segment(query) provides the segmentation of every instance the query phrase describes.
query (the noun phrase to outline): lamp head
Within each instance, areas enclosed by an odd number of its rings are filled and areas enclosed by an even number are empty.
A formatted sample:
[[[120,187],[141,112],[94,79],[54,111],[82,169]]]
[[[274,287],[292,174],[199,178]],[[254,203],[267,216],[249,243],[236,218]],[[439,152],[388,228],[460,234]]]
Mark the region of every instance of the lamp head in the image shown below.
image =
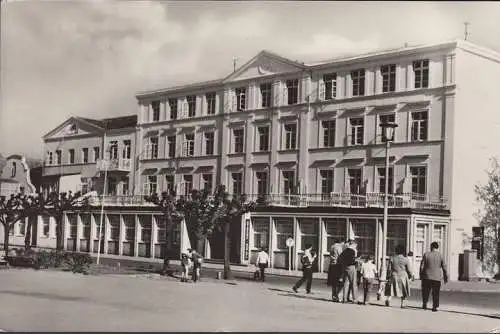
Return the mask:
[[[394,139],[395,129],[398,125],[396,123],[392,122],[383,122],[385,123],[381,123],[380,126],[382,129],[382,137],[384,141],[387,141],[392,142]]]

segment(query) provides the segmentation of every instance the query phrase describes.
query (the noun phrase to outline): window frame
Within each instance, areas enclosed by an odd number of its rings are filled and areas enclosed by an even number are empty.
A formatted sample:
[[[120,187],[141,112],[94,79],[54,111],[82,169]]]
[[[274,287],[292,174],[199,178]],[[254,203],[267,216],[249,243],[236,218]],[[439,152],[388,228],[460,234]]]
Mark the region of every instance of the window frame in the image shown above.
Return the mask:
[[[365,96],[366,92],[366,69],[362,68],[363,69],[355,69],[350,71],[351,81],[352,97],[358,97]]]
[[[269,137],[270,131],[270,126],[268,125],[257,126],[258,141],[258,145],[257,146],[258,152],[269,152],[270,148],[269,142],[270,140],[270,135]],[[265,129],[264,133],[260,130]],[[265,140],[262,139],[264,138]]]
[[[68,164],[75,164],[75,157],[76,159],[75,149],[71,148],[72,149],[68,149]]]
[[[245,129],[241,127],[237,127],[239,128],[233,128],[232,131],[232,153],[235,154],[240,154],[245,153]]]
[[[201,177],[201,178],[203,182],[203,187],[202,189],[204,190],[208,190],[209,193],[212,193],[214,189],[213,188],[213,173],[203,173]],[[209,185],[208,189],[207,189],[207,185]]]
[[[186,96],[187,110],[187,118],[191,118],[196,117],[196,104],[197,96],[195,95],[188,95]]]
[[[322,81],[323,79],[324,91],[323,100],[326,101],[333,100],[337,98],[337,73],[335,72],[330,72],[332,73],[327,73],[323,74]]]
[[[376,169],[376,178],[378,185],[378,192],[384,194],[385,194],[385,166],[377,166]],[[395,185],[394,180],[394,166],[389,166],[389,175],[388,194],[394,194]]]
[[[193,132],[189,133],[185,133],[184,135],[183,148],[182,156],[185,157],[193,157],[195,153],[195,134],[196,133]]]
[[[263,195],[267,195],[269,191],[269,171],[268,171],[259,170],[255,171],[256,184],[257,188],[257,195],[261,196]],[[262,178],[258,176],[260,176],[265,176]]]
[[[296,121],[292,122],[283,123],[283,129],[284,135],[283,137],[284,141],[283,150],[296,150],[297,148],[298,127]],[[293,131],[286,128],[290,126],[293,126]]]
[[[410,123],[410,142],[424,142],[429,140],[429,109],[423,109],[411,111],[409,119]],[[426,115],[424,119],[415,119],[415,114],[422,114]],[[417,123],[417,134],[414,133],[414,127]],[[422,130],[425,126],[425,136],[422,136]],[[421,125],[424,124],[424,126]]]
[[[421,59],[417,60],[413,60],[412,64],[414,79],[414,88],[417,89],[424,89],[429,88],[429,81],[430,63],[429,59]]]
[[[236,104],[236,110],[239,111],[243,111],[247,110],[248,107],[247,102],[247,88],[245,87],[237,87],[239,88],[235,88]]]
[[[213,131],[207,131],[205,132],[204,133],[204,152],[206,156],[211,156],[215,154],[215,149],[214,151],[215,143],[215,132]]]
[[[265,83],[261,83],[259,87],[260,93],[260,107],[263,109],[272,107],[272,84],[269,82]],[[262,89],[265,88],[267,89]]]
[[[297,79],[289,79],[285,80],[285,89],[287,94],[287,98],[286,105],[295,105],[299,103],[299,79],[295,78]]]
[[[170,120],[176,120],[178,117],[178,98],[169,98],[168,101],[169,106],[170,110]]]
[[[394,112],[384,112],[386,113],[381,113],[377,115],[377,127],[376,131],[377,135],[377,143],[381,143],[385,144],[387,140],[386,139],[380,125],[384,123],[385,122],[392,122],[396,123],[396,113]],[[397,136],[397,132],[395,128],[394,135],[394,140],[391,142],[396,142]],[[385,118],[392,118],[392,120],[388,119]]]
[[[217,98],[216,92],[207,92],[205,95],[206,104],[207,106],[207,110],[206,114],[209,115],[215,115],[216,113],[216,96]]]
[[[86,164],[89,163],[89,149],[87,148],[82,148],[82,164]]]
[[[243,183],[243,172],[239,171],[240,172],[231,172],[231,181],[232,195],[242,195],[244,186]],[[236,179],[235,176],[239,176]]]
[[[408,165],[408,176],[410,179],[410,184],[411,188],[410,192],[413,198],[413,195],[422,195],[427,196],[428,191],[428,187],[429,177],[428,179],[429,170],[428,165],[424,164],[410,164],[412,165]],[[413,192],[413,184],[414,178],[412,174],[412,168],[424,168],[423,183],[424,188],[425,188],[423,193],[419,192]],[[422,178],[422,176],[419,176],[418,179]]]
[[[358,195],[362,194],[363,180],[363,168],[361,167],[350,167],[346,168],[346,176],[348,192],[349,194]],[[353,187],[351,183],[351,180],[355,180],[355,178],[351,176],[350,171],[356,170],[359,171],[359,181],[357,193],[352,191]]]
[[[153,100],[152,102],[151,100],[150,106],[152,114],[152,122],[156,122],[160,121],[161,105],[161,101],[159,100]]]
[[[322,132],[322,138],[321,147],[324,148],[331,148],[335,147],[336,141],[336,119],[323,119],[325,120],[320,120],[321,124],[320,125],[323,131]],[[330,125],[327,127],[325,127],[325,123],[326,124]],[[327,145],[324,145],[326,141]]]
[[[349,135],[350,139],[348,144],[350,144],[347,146],[360,146],[364,145],[364,139],[365,133],[364,129],[365,125],[365,120],[364,116],[352,116],[354,117],[349,117],[348,123],[349,127]],[[361,124],[354,124],[353,126],[353,121],[361,121]],[[359,134],[359,127],[361,130],[361,134]]]
[[[396,64],[388,64],[380,66],[380,70],[382,79],[382,93],[388,93],[395,92],[396,90],[397,75],[396,72]]]

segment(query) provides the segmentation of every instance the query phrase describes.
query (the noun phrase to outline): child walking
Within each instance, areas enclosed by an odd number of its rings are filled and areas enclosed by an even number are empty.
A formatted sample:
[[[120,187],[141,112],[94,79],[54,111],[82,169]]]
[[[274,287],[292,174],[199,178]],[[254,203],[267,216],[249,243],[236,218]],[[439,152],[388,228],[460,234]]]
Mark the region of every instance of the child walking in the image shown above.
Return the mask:
[[[373,264],[374,258],[371,254],[362,265],[360,274],[361,273],[363,280],[362,282],[363,286],[364,295],[363,304],[366,305],[369,300],[369,294],[377,275],[377,269],[374,263]]]
[[[189,271],[191,266],[191,261],[187,254],[183,253],[181,255],[182,274],[181,278],[181,282],[187,282],[188,280]]]

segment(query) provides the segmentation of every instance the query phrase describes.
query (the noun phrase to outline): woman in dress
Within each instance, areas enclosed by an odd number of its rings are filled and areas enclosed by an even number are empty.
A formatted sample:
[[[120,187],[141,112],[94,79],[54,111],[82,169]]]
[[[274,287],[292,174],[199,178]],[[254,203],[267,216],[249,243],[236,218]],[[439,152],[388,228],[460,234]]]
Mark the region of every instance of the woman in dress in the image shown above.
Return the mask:
[[[396,248],[396,254],[390,259],[388,271],[388,282],[385,293],[386,298],[385,305],[390,306],[391,297],[397,297],[401,298],[401,308],[405,308],[405,301],[410,295],[410,281],[413,277],[410,263],[407,257],[405,257],[405,248],[399,244]]]

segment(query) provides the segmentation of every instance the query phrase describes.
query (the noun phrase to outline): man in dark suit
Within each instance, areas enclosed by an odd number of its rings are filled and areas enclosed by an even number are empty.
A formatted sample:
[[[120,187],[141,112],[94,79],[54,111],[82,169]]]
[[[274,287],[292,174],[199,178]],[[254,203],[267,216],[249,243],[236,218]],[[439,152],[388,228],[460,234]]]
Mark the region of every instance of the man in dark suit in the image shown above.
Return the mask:
[[[439,296],[441,285],[441,271],[442,271],[445,285],[448,281],[448,275],[445,262],[443,257],[439,250],[439,246],[437,242],[431,242],[431,251],[424,254],[420,267],[420,277],[422,281],[422,287],[423,309],[427,309],[427,304],[431,290],[432,291],[433,303],[432,311],[436,313],[439,306]]]

